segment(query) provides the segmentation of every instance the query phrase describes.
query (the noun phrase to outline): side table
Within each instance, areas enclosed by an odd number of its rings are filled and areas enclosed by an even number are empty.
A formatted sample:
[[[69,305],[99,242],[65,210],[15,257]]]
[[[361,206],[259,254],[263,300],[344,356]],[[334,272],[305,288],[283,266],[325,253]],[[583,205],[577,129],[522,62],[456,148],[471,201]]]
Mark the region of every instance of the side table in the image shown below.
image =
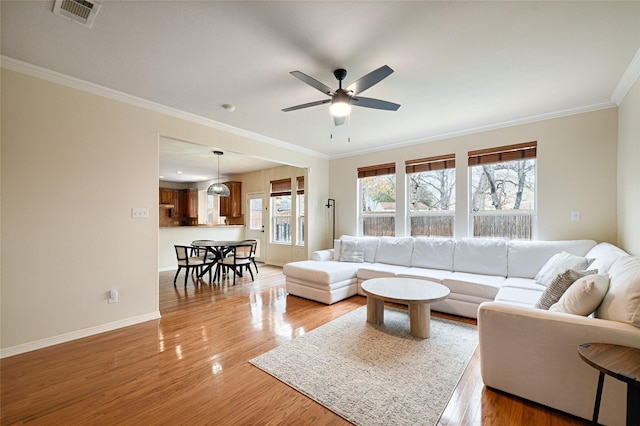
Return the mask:
[[[592,422],[597,425],[599,411],[605,374],[627,383],[627,402],[626,425],[631,426],[640,425],[640,348],[636,348],[618,345],[601,343],[583,343],[577,348],[580,359],[600,371]]]

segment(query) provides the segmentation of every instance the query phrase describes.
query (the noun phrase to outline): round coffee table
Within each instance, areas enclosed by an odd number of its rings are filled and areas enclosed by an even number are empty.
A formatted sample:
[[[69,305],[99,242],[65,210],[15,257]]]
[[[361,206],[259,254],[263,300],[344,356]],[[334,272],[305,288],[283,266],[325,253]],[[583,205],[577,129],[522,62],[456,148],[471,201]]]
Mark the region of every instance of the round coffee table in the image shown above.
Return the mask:
[[[404,278],[375,278],[363,282],[361,287],[367,298],[367,322],[374,324],[384,324],[384,301],[408,305],[411,335],[415,337],[424,339],[430,337],[430,304],[445,299],[450,293],[449,289],[443,285],[424,280]]]

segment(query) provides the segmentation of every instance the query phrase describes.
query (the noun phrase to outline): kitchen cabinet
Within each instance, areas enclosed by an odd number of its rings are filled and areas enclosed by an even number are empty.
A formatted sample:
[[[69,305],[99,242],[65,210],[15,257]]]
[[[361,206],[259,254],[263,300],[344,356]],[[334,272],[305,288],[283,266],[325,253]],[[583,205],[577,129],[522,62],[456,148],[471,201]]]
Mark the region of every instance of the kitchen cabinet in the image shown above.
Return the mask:
[[[188,190],[186,194],[186,214],[187,218],[192,219],[198,219],[198,192],[195,190]]]
[[[173,200],[173,190],[168,188],[159,188],[159,204],[172,204]]]
[[[220,197],[219,201],[220,205],[220,216],[230,217],[237,218],[242,216],[242,193],[241,189],[242,183],[240,182],[226,182],[223,184],[227,185],[230,191],[230,197]]]

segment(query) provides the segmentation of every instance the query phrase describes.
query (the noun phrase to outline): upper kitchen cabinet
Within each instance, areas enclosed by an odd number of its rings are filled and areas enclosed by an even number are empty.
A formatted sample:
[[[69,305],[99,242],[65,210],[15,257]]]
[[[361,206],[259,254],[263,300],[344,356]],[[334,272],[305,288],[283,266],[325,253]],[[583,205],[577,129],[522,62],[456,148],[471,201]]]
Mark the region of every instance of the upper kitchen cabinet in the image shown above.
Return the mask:
[[[242,189],[242,182],[225,182],[225,185],[227,185],[230,191],[230,197],[220,197],[220,216],[222,216],[234,218],[238,218],[242,216]]]
[[[173,203],[173,190],[168,188],[159,188],[159,204],[163,204],[167,205]]]

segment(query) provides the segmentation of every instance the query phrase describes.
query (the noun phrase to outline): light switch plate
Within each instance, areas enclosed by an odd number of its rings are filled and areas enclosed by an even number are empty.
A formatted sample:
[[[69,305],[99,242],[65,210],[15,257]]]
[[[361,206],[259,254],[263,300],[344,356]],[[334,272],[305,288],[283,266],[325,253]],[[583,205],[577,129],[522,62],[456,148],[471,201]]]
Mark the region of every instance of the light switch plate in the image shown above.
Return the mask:
[[[131,217],[135,219],[148,218],[149,218],[149,209],[147,208],[132,208],[131,211]]]

